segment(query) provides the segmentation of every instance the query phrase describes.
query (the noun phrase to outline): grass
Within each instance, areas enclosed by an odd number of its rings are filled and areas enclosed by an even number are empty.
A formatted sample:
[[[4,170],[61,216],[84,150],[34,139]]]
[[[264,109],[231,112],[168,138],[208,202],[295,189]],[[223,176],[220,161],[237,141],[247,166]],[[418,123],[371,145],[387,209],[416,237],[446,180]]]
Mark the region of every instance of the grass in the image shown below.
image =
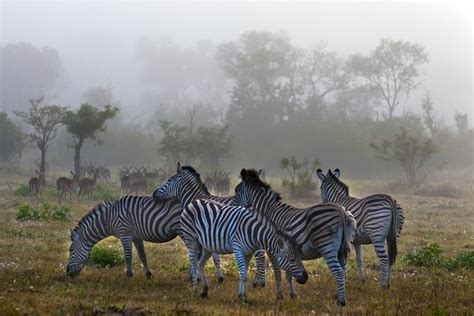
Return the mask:
[[[134,278],[125,277],[125,264],[87,265],[78,278],[71,279],[64,273],[70,243],[69,228],[74,227],[78,220],[96,204],[94,199],[67,202],[72,212],[69,217],[61,221],[52,220],[18,221],[16,217],[21,204],[26,202],[33,208],[41,207],[42,202],[55,205],[56,197],[45,197],[43,201],[35,202],[34,198],[14,195],[16,187],[0,191],[0,315],[31,314],[100,314],[107,313],[130,314],[262,314],[418,314],[438,315],[449,314],[470,314],[474,309],[474,271],[467,269],[448,269],[442,266],[422,267],[401,259],[411,254],[418,253],[433,243],[439,244],[440,256],[472,264],[472,257],[461,255],[474,251],[474,199],[472,195],[456,199],[431,196],[423,196],[404,193],[394,194],[405,210],[407,218],[399,245],[399,255],[392,274],[391,290],[380,290],[378,265],[372,246],[363,247],[367,281],[364,286],[359,283],[354,253],[350,255],[347,288],[347,307],[341,308],[336,306],[333,297],[336,291],[335,283],[326,266],[321,260],[304,262],[310,277],[306,285],[297,287],[298,298],[290,301],[288,287],[284,282],[285,300],[276,301],[275,285],[272,274],[267,270],[267,287],[262,289],[251,289],[251,281],[255,273],[255,265],[251,267],[249,282],[249,303],[242,303],[237,299],[238,271],[232,256],[222,256],[221,260],[225,273],[225,282],[218,286],[212,260],[207,264],[210,283],[209,298],[204,300],[192,294],[187,275],[188,264],[186,249],[179,238],[165,244],[145,244],[150,265],[153,272],[152,281],[147,281],[137,255],[134,249]],[[115,254],[120,254],[120,244],[112,236],[98,246],[102,249],[111,244]],[[376,190],[369,184],[353,181],[356,193]],[[302,206],[308,204],[294,201],[292,203]]]

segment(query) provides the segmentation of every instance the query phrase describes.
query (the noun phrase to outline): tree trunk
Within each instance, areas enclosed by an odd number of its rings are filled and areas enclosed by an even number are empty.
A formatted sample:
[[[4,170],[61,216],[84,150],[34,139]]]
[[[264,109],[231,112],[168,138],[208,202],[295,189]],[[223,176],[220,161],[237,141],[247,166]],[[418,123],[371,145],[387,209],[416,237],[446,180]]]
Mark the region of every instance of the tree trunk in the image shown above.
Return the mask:
[[[45,160],[46,152],[46,148],[42,147],[40,147],[41,154],[40,169],[40,173],[45,173]]]
[[[83,140],[81,139],[79,139],[77,143],[74,147],[75,152],[74,159],[74,166],[75,174],[78,175],[79,179],[82,178],[81,171],[80,152],[83,144]]]

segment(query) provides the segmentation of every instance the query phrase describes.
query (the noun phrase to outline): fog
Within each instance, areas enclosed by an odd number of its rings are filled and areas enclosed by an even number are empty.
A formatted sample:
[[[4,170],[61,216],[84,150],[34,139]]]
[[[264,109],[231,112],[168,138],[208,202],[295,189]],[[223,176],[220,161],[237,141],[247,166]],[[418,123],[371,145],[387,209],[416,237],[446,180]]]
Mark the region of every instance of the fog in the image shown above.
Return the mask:
[[[144,37],[153,39],[170,38],[183,47],[190,47],[200,40],[210,40],[215,44],[235,39],[246,30],[287,31],[296,45],[309,47],[321,41],[327,42],[328,48],[344,55],[360,52],[364,53],[375,47],[382,36],[419,43],[425,47],[432,59],[423,68],[423,88],[431,92],[435,109],[450,118],[457,111],[472,114],[472,11],[466,3],[436,3],[380,2],[319,3],[181,2],[138,3],[108,2],[16,2],[3,1],[1,5],[2,17],[1,43],[16,42],[30,42],[37,46],[50,46],[58,50],[64,63],[68,85],[55,90],[54,102],[76,106],[81,102],[84,91],[92,86],[111,85],[117,98],[125,108],[139,105],[143,89],[139,79],[140,67],[135,58],[135,47],[137,39]],[[413,98],[403,105],[407,108],[417,99]]]
[[[32,130],[13,110],[27,110],[30,104],[29,99],[44,96],[44,104],[55,104],[74,109],[87,102],[100,107],[109,104],[120,107],[120,114],[107,123],[107,132],[85,141],[81,159],[118,166],[133,164],[172,167],[178,159],[206,169],[220,168],[236,170],[243,165],[264,167],[275,173],[282,172],[281,158],[293,156],[300,162],[317,158],[324,167],[340,167],[357,176],[400,171],[397,163],[389,165],[373,151],[378,144],[403,134],[406,129],[433,147],[421,165],[427,169],[473,166],[472,36],[472,5],[467,2],[246,2],[120,2],[116,1],[44,2],[2,1],[1,6],[1,108],[25,134]],[[73,152],[70,148],[75,136],[62,127],[48,150],[47,162],[52,166],[71,169]],[[386,82],[378,86],[373,82],[387,73],[376,67],[395,67],[408,66],[400,75],[404,85],[395,93],[383,91],[391,85]],[[14,161],[29,166],[38,165],[38,153],[30,146]]]

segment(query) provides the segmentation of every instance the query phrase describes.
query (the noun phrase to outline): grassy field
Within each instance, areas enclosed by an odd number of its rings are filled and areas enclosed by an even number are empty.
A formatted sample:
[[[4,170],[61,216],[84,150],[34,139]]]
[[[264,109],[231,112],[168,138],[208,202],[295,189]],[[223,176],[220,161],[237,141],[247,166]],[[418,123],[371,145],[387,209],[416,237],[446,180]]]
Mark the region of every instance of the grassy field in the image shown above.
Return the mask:
[[[391,290],[382,290],[379,286],[379,271],[373,248],[369,246],[363,247],[367,281],[364,286],[359,283],[354,254],[350,255],[347,289],[347,306],[343,308],[337,307],[333,298],[336,291],[336,284],[322,260],[304,262],[310,277],[306,285],[297,286],[298,298],[291,300],[285,283],[285,299],[277,301],[273,276],[268,269],[266,288],[260,289],[249,288],[249,301],[244,303],[237,300],[238,273],[232,256],[222,256],[225,278],[223,285],[217,284],[213,266],[209,264],[208,270],[210,282],[209,299],[202,299],[191,293],[191,285],[187,278],[187,253],[181,240],[176,239],[166,244],[145,244],[153,275],[151,282],[146,279],[137,256],[134,251],[134,278],[126,278],[123,265],[110,268],[103,268],[92,265],[87,265],[78,278],[71,279],[64,274],[69,244],[69,228],[74,227],[78,220],[96,204],[97,200],[71,201],[64,202],[73,210],[68,220],[48,220],[16,221],[19,205],[26,202],[33,206],[37,203],[33,198],[15,196],[14,192],[23,178],[0,182],[0,315],[21,314],[101,314],[105,313],[132,314],[190,314],[194,313],[215,314],[386,314],[474,314],[474,271],[460,269],[451,271],[444,268],[422,268],[411,266],[402,259],[405,255],[430,243],[438,243],[447,257],[454,257],[465,251],[474,251],[474,197],[470,193],[454,198],[408,194],[402,191],[393,194],[405,210],[407,217],[399,246],[399,256],[392,275]],[[375,192],[376,186],[369,182],[351,182],[357,194]],[[58,204],[51,190],[43,200],[52,205]],[[108,245],[117,243],[116,239],[110,238],[102,242]],[[292,200],[295,205],[303,206],[310,203]],[[118,195],[118,188],[112,195]],[[251,274],[252,279],[255,272],[253,268]]]

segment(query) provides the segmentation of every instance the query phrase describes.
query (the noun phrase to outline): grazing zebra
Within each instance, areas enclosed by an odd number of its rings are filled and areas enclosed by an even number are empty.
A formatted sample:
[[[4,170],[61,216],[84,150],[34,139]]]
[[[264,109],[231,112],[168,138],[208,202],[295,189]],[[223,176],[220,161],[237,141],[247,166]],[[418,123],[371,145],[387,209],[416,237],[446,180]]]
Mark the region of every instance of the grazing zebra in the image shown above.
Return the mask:
[[[143,241],[158,243],[164,243],[172,240],[181,233],[180,217],[183,210],[178,200],[172,199],[156,203],[151,196],[126,196],[114,202],[105,202],[98,205],[81,219],[78,225],[71,232],[72,243],[69,249],[70,253],[67,266],[67,274],[72,277],[78,275],[90,256],[90,251],[95,244],[106,237],[114,236],[120,239],[124,250],[127,269],[127,276],[132,276],[132,241],[135,246],[147,277],[151,278],[151,272],[147,262]]]
[[[356,198],[349,196],[349,187],[339,179],[340,173],[340,169],[335,169],[333,174],[330,169],[325,176],[321,169],[317,169],[317,175],[321,182],[321,196],[323,201],[337,203],[343,206],[355,216],[357,223],[357,229],[353,241],[354,246],[356,253],[356,259],[359,271],[360,281],[365,283],[365,277],[363,271],[361,244],[374,244],[376,254],[379,259],[381,268],[381,286],[384,288],[390,288],[390,273],[391,267],[395,262],[397,254],[397,241],[401,232],[404,220],[404,213],[395,200],[391,196],[384,194],[379,194],[371,195],[361,199]],[[387,240],[388,252],[388,257],[385,250],[385,240]]]
[[[199,174],[192,166],[182,166],[178,161],[177,174],[169,178],[167,182],[163,183],[160,187],[155,190],[153,194],[154,199],[158,202],[170,198],[178,198],[180,201],[183,209],[194,200],[200,199],[204,199],[218,202],[226,205],[230,205],[234,203],[234,196],[222,197],[211,195],[206,186],[202,181]],[[257,277],[253,284],[254,288],[258,286],[265,287],[265,256],[263,251],[258,251],[255,255],[257,263]],[[223,276],[222,271],[218,270],[218,279],[223,281]],[[218,257],[214,257],[215,261]]]
[[[184,208],[181,218],[181,225],[183,233],[183,239],[188,249],[193,273],[193,291],[196,291],[198,273],[202,278],[202,290],[201,297],[207,297],[208,285],[204,267],[212,253],[227,254],[234,253],[240,274],[238,297],[246,300],[246,285],[249,262],[253,254],[260,249],[265,249],[269,255],[275,268],[275,277],[277,281],[277,292],[278,298],[282,298],[281,275],[279,270],[280,266],[290,275],[296,278],[298,283],[303,284],[307,281],[308,277],[292,239],[276,229],[269,219],[260,214],[238,206],[231,206],[208,200],[196,200]],[[199,250],[201,252],[199,262],[197,258]]]
[[[294,239],[297,245],[297,250],[301,256],[302,260],[309,260],[324,257],[329,268],[337,282],[337,305],[345,305],[345,273],[347,256],[350,250],[350,242],[355,225],[355,221],[351,214],[342,207],[333,203],[325,203],[302,209],[283,203],[279,194],[273,191],[270,186],[262,181],[255,170],[242,169],[241,174],[242,181],[235,189],[235,199],[237,204],[251,208],[267,217],[281,230],[289,229],[289,233]],[[295,297],[296,293],[291,275],[287,274],[287,280],[289,284],[291,297]]]

